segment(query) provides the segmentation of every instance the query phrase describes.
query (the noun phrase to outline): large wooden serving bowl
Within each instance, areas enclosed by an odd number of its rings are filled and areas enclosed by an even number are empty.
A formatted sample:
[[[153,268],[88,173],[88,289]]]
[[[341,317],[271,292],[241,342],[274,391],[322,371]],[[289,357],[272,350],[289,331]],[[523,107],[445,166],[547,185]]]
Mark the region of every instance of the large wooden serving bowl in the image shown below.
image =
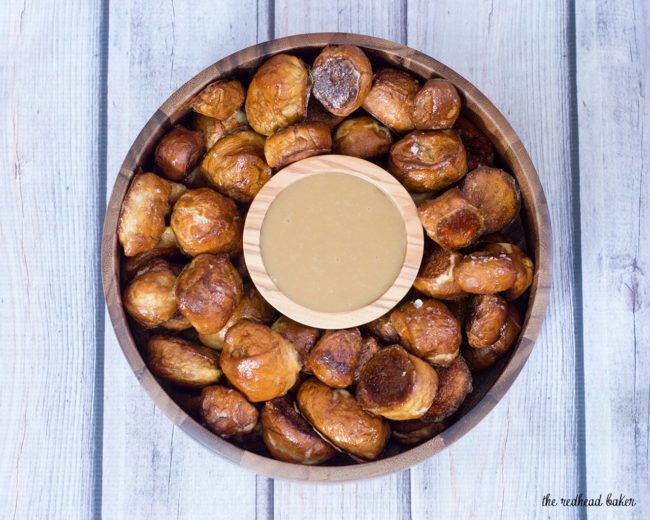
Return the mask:
[[[441,63],[409,47],[374,37],[342,33],[321,33],[287,37],[256,45],[237,52],[211,65],[178,89],[149,120],[133,143],[122,165],[109,201],[104,224],[102,243],[102,278],[108,309],[118,340],[136,376],[155,403],[176,425],[205,446],[232,462],[267,476],[306,481],[346,481],[375,477],[403,470],[434,455],[469,431],[492,410],[513,383],[529,356],[541,328],[549,298],[551,279],[551,228],[546,200],[537,173],[520,139],[497,108],[468,81]],[[521,227],[528,252],[535,264],[535,274],[528,298],[520,309],[524,314],[522,332],[512,353],[487,372],[474,378],[474,390],[457,414],[458,419],[438,436],[414,448],[390,451],[385,458],[370,463],[311,467],[285,463],[247,451],[213,434],[192,418],[175,403],[148,369],[138,348],[123,308],[120,285],[121,250],[118,244],[116,229],[121,206],[131,180],[138,168],[149,169],[154,147],[163,134],[189,113],[188,101],[209,83],[217,79],[234,76],[248,81],[257,67],[272,55],[283,52],[295,54],[310,64],[322,48],[329,44],[354,44],[364,49],[376,69],[383,64],[408,70],[423,80],[432,76],[445,78],[454,84],[463,97],[463,113],[488,135],[496,149],[499,163],[516,177],[522,193]]]

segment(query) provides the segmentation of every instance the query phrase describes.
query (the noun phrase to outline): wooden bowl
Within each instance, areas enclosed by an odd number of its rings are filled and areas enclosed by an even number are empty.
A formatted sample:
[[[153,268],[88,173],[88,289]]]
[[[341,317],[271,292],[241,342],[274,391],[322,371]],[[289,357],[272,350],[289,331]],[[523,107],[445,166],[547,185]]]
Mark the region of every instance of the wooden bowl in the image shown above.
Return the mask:
[[[243,236],[245,260],[250,277],[265,300],[283,314],[303,324],[323,329],[341,329],[353,327],[367,323],[382,316],[398,304],[411,288],[421,265],[424,245],[423,231],[413,199],[403,186],[391,175],[376,164],[354,157],[338,155],[322,155],[304,159],[290,165],[275,174],[255,197],[247,213]],[[292,300],[279,289],[267,271],[263,260],[261,248],[261,234],[263,222],[267,212],[276,196],[285,189],[304,178],[323,173],[344,173],[365,180],[379,189],[393,202],[404,222],[406,238],[406,249],[402,266],[394,282],[380,297],[368,304],[356,309],[343,312],[323,312],[308,308]]]
[[[403,470],[434,455],[469,431],[499,402],[518,375],[529,356],[542,324],[549,298],[551,278],[551,228],[546,200],[536,171],[520,139],[497,108],[468,81],[446,66],[415,50],[396,43],[372,37],[345,33],[322,33],[287,37],[249,47],[233,54],[208,67],[177,90],[148,121],[129,150],[116,180],[106,213],[102,241],[102,279],[109,313],[119,342],[136,376],[155,403],[177,426],[208,448],[234,463],[267,476],[304,481],[346,481],[375,477]],[[188,101],[209,83],[219,78],[234,76],[248,81],[258,66],[272,55],[283,52],[296,54],[310,64],[322,48],[329,44],[352,44],[363,48],[375,67],[384,65],[402,68],[423,79],[435,76],[445,78],[455,85],[463,99],[463,113],[488,135],[495,147],[500,163],[515,176],[521,189],[522,203],[521,221],[529,253],[535,264],[535,275],[529,293],[521,334],[512,353],[484,374],[474,377],[474,390],[457,413],[453,424],[434,438],[416,447],[388,455],[383,459],[363,464],[312,467],[285,463],[247,451],[211,433],[178,406],[147,368],[135,340],[123,308],[120,285],[120,267],[121,255],[116,232],[120,209],[130,181],[139,168],[151,168],[151,156],[157,142],[172,126],[189,114]]]

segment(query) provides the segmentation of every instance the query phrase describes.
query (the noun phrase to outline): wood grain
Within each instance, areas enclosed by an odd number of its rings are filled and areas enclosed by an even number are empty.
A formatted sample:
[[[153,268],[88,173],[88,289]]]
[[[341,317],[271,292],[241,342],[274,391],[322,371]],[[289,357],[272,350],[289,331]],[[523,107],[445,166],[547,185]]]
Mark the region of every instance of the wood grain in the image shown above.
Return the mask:
[[[107,322],[105,343],[106,361],[103,513],[105,518],[155,518],[190,517],[194,519],[219,517],[229,510],[229,518],[264,518],[269,515],[270,489],[268,480],[230,464],[209,452],[174,426],[145,394],[127,364],[114,335],[112,326]],[[203,67],[234,51],[269,37],[266,4],[248,0],[231,0],[218,3],[204,1],[151,4],[115,0],[110,2],[109,82],[108,89],[109,120],[107,186],[110,193],[125,155],[142,126],[168,96]]]
[[[94,513],[93,493],[95,482],[93,458],[95,446],[94,411],[96,357],[95,348],[97,307],[103,310],[103,302],[95,291],[98,280],[99,222],[103,208],[95,202],[102,187],[98,170],[98,146],[99,110],[100,2],[82,1],[66,4],[40,1],[26,3],[3,3],[0,18],[0,176],[2,182],[0,236],[4,248],[0,286],[0,519],[46,518],[90,519]]]
[[[331,154],[304,159],[286,167],[271,178],[256,196],[247,212],[243,236],[243,248],[249,275],[262,296],[281,313],[300,323],[323,329],[341,329],[363,325],[380,317],[397,305],[411,288],[420,268],[424,245],[423,231],[413,199],[403,186],[385,170],[370,162],[359,158]],[[261,243],[262,227],[267,213],[273,201],[283,190],[309,176],[329,173],[340,173],[353,176],[375,186],[394,204],[404,224],[406,245],[402,266],[393,283],[379,298],[360,308],[341,312],[319,312],[294,302],[280,290],[265,267]]]
[[[647,518],[650,514],[650,351],[648,347],[650,335],[650,179],[648,175],[650,148],[649,68],[650,64],[650,9],[646,2],[593,1],[577,3],[577,99],[578,105],[582,258],[584,315],[587,492],[591,495],[612,493],[616,498],[621,493],[638,500],[638,507],[624,509],[628,518]],[[612,508],[595,513],[596,518],[618,518],[622,511]]]
[[[569,121],[570,99],[570,81],[567,53],[567,12],[565,3],[531,2],[524,7],[517,1],[481,2],[451,0],[439,2],[409,2],[408,21],[408,44],[430,54],[464,75],[486,94],[504,113],[527,146],[539,173],[547,196],[554,230],[554,286],[547,318],[537,346],[520,378],[495,410],[471,433],[450,449],[410,472],[413,518],[539,518],[548,513],[541,506],[542,496],[548,492],[556,496],[575,496],[579,489],[579,468],[576,425],[577,408],[574,387],[575,363],[572,303],[574,298],[572,262],[574,241],[570,224],[572,204]],[[549,513],[555,518],[575,516],[576,510],[558,508]]]

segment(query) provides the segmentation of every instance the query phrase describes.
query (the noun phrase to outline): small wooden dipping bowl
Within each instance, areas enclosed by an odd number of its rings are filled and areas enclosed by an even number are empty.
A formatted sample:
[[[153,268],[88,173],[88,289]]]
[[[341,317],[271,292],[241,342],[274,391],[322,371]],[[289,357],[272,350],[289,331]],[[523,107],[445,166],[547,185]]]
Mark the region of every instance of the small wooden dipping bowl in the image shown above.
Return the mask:
[[[412,198],[402,185],[389,173],[373,163],[354,157],[338,155],[322,155],[301,160],[286,167],[274,175],[264,186],[254,199],[248,211],[244,229],[244,254],[250,277],[263,297],[281,313],[301,323],[322,329],[342,329],[364,324],[382,316],[396,305],[410,289],[417,275],[423,255],[423,230]],[[294,301],[280,290],[269,274],[264,263],[261,245],[262,226],[268,210],[278,194],[295,183],[313,175],[341,173],[350,175],[365,181],[378,188],[394,205],[404,221],[406,246],[402,267],[393,283],[379,298],[359,308],[340,312],[327,312],[311,309]]]
[[[238,51],[209,66],[175,91],[151,117],[132,144],[119,171],[107,208],[102,239],[102,279],[107,306],[117,339],[137,379],[154,402],[179,428],[215,453],[237,465],[274,478],[321,482],[347,481],[372,478],[404,470],[431,457],[465,435],[485,417],[505,395],[528,359],[541,328],[549,299],[551,280],[551,227],[547,202],[534,166],[523,144],[504,116],[477,88],[453,70],[425,54],[400,44],[374,37],[344,33],[322,33],[291,36],[266,42]],[[152,171],[154,150],[162,136],[178,123],[185,124],[191,114],[190,101],[208,84],[220,78],[237,78],[247,83],[260,65],[276,53],[290,53],[311,64],[324,47],[330,44],[358,45],[367,55],[376,71],[383,67],[395,67],[407,71],[422,81],[434,77],[444,78],[454,84],[462,99],[462,114],[488,136],[495,148],[498,165],[514,176],[521,190],[522,210],[517,225],[517,241],[525,247],[535,266],[534,279],[527,295],[518,303],[523,327],[512,352],[473,380],[474,390],[456,413],[453,421],[446,429],[430,440],[411,448],[391,443],[382,459],[362,464],[332,461],[331,465],[309,466],[286,463],[245,449],[212,433],[189,414],[172,398],[170,388],[153,376],[145,363],[142,348],[145,343],[124,310],[121,288],[123,254],[116,233],[120,210],[131,180],[138,171]]]

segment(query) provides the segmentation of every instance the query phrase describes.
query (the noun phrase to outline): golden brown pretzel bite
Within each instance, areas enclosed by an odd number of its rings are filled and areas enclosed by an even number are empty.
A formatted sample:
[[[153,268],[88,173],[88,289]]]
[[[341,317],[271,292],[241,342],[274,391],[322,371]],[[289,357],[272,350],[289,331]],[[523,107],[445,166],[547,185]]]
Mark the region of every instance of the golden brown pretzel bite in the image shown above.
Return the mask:
[[[390,150],[388,169],[409,191],[418,192],[428,192],[442,189],[460,180],[467,173],[466,153],[461,141],[453,131],[415,131],[393,144]]]
[[[241,299],[243,288],[242,280],[238,272],[228,259],[227,255],[215,255],[203,254],[194,258],[183,270],[177,279],[175,292],[181,314],[190,321],[199,334],[213,334],[219,332],[227,323]]]
[[[325,47],[314,61],[311,73],[313,85],[312,89],[314,97],[318,99],[325,109],[335,115],[345,117],[359,108],[371,89],[373,78],[371,64],[365,54],[360,48],[350,45],[330,45]]]
[[[455,266],[462,260],[463,255],[460,253],[443,249],[436,245],[430,254],[421,266],[420,271],[413,284],[417,290],[430,297],[446,300],[459,300],[467,295],[460,287],[456,281],[455,276]]]
[[[524,254],[520,248],[513,244],[502,242],[485,245],[484,250],[495,253],[506,253],[512,260],[516,270],[516,278],[514,284],[503,294],[508,301],[513,301],[520,297],[528,288],[532,283],[534,275],[534,268],[532,260]]]
[[[245,104],[246,113],[249,123],[254,130],[260,134],[268,136],[280,129],[305,119],[310,89],[310,80],[307,68],[303,62],[297,57],[285,54],[278,54],[266,61],[256,72],[248,88]]]
[[[460,189],[464,198],[479,210],[484,219],[485,233],[490,233],[498,231],[510,224],[519,213],[521,202],[520,190],[514,178],[501,169],[482,166],[466,174]]]
[[[314,428],[329,441],[340,449],[364,460],[371,460],[377,458],[383,450],[390,435],[390,428],[384,419],[365,412],[354,397],[344,389],[332,389],[316,379],[310,379],[301,385],[297,395],[297,401],[301,412]]]
[[[401,340],[401,344],[412,353],[436,365],[447,365],[455,359],[459,352],[461,340],[461,330],[459,322],[442,302],[432,299],[417,299],[402,304],[391,313],[391,321]]]
[[[203,421],[212,432],[225,438],[237,435],[243,435],[254,430],[258,420],[258,411],[252,404],[248,402],[242,394],[236,390],[217,385],[213,385],[203,389],[201,396],[200,414]]]
[[[171,217],[171,226],[178,242],[181,247],[188,255],[195,256],[204,253],[216,254],[221,253],[235,253],[241,250],[243,222],[235,203],[230,199],[209,188],[200,188],[186,191],[178,200],[174,206]]]
[[[173,336],[155,335],[149,339],[147,346],[147,365],[151,372],[156,376],[181,386],[192,388],[199,388],[217,382],[221,376],[221,370],[219,369],[218,356],[213,350]]]
[[[192,109],[196,112],[206,116],[220,120],[224,120],[229,117],[243,105],[245,96],[242,84],[236,80],[217,80],[204,88],[194,99],[191,104]]]
[[[447,418],[457,411],[465,400],[466,396],[472,392],[472,376],[467,364],[462,356],[458,356],[451,364],[446,367],[439,367],[436,369],[438,376],[438,382],[437,391],[432,404],[421,419],[426,422],[440,422]]]
[[[168,181],[152,173],[142,173],[135,176],[124,199],[119,218],[117,231],[119,240],[124,250],[125,256],[131,257],[154,248],[158,244],[165,229],[165,218],[170,211],[171,205],[186,188],[182,185]]]
[[[265,141],[264,137],[249,130],[242,130],[230,134],[218,140],[206,154],[201,164],[201,171],[209,183],[222,193],[240,202],[246,203],[251,202],[262,187],[272,176],[272,170],[266,162],[264,155]]]
[[[514,345],[518,337],[521,330],[521,323],[519,315],[514,305],[510,304],[509,309],[508,318],[504,327],[499,337],[495,343],[487,347],[478,349],[470,347],[463,347],[463,355],[466,360],[469,367],[472,372],[481,372],[487,369],[493,365],[510,351]]]
[[[264,442],[274,458],[284,461],[311,465],[322,463],[336,455],[337,451],[317,434],[311,425],[301,416],[293,399],[285,396],[266,402],[261,414],[262,434]]]
[[[216,333],[212,334],[198,334],[199,341],[206,346],[218,350],[222,349],[228,329],[244,318],[267,324],[272,318],[275,310],[264,300],[252,283],[244,286],[241,299],[223,328]]]
[[[375,335],[383,342],[388,344],[399,343],[399,336],[396,331],[391,322],[390,313],[388,313],[366,324],[365,326],[371,334]]]
[[[406,72],[390,68],[386,68],[377,72],[370,91],[363,102],[362,107],[374,117],[397,133],[405,133],[415,128],[412,119],[412,106],[413,100],[420,88],[418,81]]]
[[[392,135],[389,129],[381,124],[373,118],[368,116],[360,116],[360,117],[345,119],[337,128],[334,135],[334,150],[340,154],[358,157],[366,159],[370,159],[387,154],[393,141]]]
[[[427,81],[416,95],[413,101],[413,107],[412,118],[416,128],[419,130],[434,130],[451,128],[460,114],[461,100],[457,90],[450,82],[442,79],[435,78]]]
[[[455,272],[457,282],[464,291],[475,294],[490,294],[505,291],[512,287],[516,280],[517,272],[511,258],[506,253],[493,253],[486,251],[478,251],[467,254],[456,267]]]
[[[381,415],[392,420],[407,420],[422,417],[430,407],[436,394],[438,383],[438,377],[435,370],[426,362],[410,354],[398,345],[393,345],[377,352],[362,368],[356,394],[357,399],[364,409],[376,415]]]
[[[139,271],[124,292],[123,299],[125,309],[138,323],[147,328],[158,327],[174,316],[178,309],[178,305],[174,290],[178,270],[171,267],[164,259],[155,258]]]
[[[192,117],[192,128],[202,133],[205,150],[208,150],[213,147],[215,143],[228,134],[237,130],[243,130],[247,124],[246,113],[242,110],[237,110],[230,116],[224,120],[220,120],[197,113],[194,113]]]
[[[472,300],[470,314],[465,327],[466,334],[469,345],[475,348],[482,348],[490,345],[497,341],[508,317],[508,305],[505,299],[501,296],[497,294],[476,295]]]
[[[154,152],[154,163],[163,176],[174,181],[179,181],[185,178],[198,162],[204,151],[203,137],[200,132],[189,130],[181,125],[177,125],[161,139]]]
[[[220,361],[221,367],[229,381],[253,402],[266,401],[286,394],[294,385],[300,369],[300,364],[296,350],[293,345],[276,332],[261,323],[243,319],[228,330],[221,354]]]
[[[456,249],[467,247],[484,232],[484,220],[478,209],[465,200],[457,188],[453,188],[448,190],[440,196],[434,199],[424,201],[418,208],[418,215],[427,234],[431,239],[445,249]]]
[[[305,122],[295,124],[278,131],[267,139],[264,148],[264,154],[270,167],[279,168],[305,158],[330,152],[332,148],[332,141],[329,127],[325,123],[313,122]]]
[[[363,340],[358,328],[338,330],[327,330],[309,352],[306,365],[315,376],[329,386],[335,388],[344,388],[353,384],[355,372],[357,369],[363,348]]]

